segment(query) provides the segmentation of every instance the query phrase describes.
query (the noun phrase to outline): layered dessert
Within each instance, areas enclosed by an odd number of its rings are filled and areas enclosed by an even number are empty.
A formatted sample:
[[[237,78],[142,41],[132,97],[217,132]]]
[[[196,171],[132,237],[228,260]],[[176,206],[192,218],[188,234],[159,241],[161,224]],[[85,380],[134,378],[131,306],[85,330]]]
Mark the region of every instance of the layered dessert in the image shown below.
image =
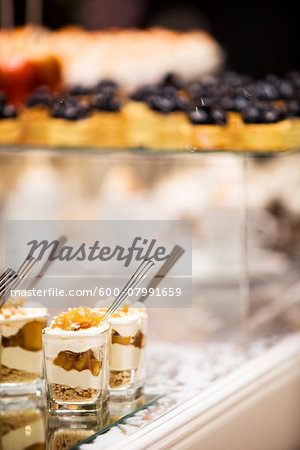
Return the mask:
[[[109,357],[110,363],[110,369],[109,388],[112,395],[126,394],[131,393],[135,395],[140,391],[143,385],[145,377],[145,351],[147,327],[147,314],[144,307],[128,307],[126,306],[116,311],[109,321],[111,326],[111,340]]]
[[[75,308],[61,314],[52,320],[50,326],[43,330],[43,343],[48,409],[61,410],[65,407],[72,409],[72,405],[90,405],[87,409],[98,409],[100,402],[107,397],[108,387],[108,348],[110,336],[110,329],[109,324],[101,324],[103,314],[86,308]]]
[[[4,411],[0,413],[0,428],[1,432],[0,441],[0,448],[3,450],[42,450],[46,449],[44,420],[41,411],[38,409],[24,409],[26,410],[10,411]]]
[[[47,324],[47,310],[43,308],[11,307],[3,307],[0,311],[1,345],[1,365],[0,382],[3,386],[15,386],[38,381],[42,375],[43,367],[42,344],[42,330]]]

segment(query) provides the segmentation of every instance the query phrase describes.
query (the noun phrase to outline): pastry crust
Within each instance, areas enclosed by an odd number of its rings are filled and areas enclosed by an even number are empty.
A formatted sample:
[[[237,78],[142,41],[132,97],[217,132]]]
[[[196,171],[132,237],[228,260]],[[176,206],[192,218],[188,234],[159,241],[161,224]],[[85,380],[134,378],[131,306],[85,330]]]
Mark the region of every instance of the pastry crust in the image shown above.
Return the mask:
[[[291,128],[290,137],[289,142],[290,140],[290,146],[292,149],[297,148],[299,148],[300,142],[300,118],[296,117],[292,119],[291,120]]]
[[[231,149],[232,146],[230,136],[229,129],[228,125],[221,126],[219,125],[204,125],[188,124],[186,131],[186,148],[194,150],[198,150]]]
[[[21,114],[21,120],[23,125],[24,133],[24,142],[29,145],[46,145],[47,141],[47,133],[49,122],[49,108],[40,106],[29,108],[25,108]]]
[[[15,118],[11,119],[0,119],[0,145],[7,144],[18,144],[22,142],[23,138],[23,128],[21,122],[18,118]]]
[[[46,145],[55,146],[71,146],[75,147],[82,146],[86,146],[90,147],[96,145],[96,129],[97,123],[94,116],[92,116],[84,119],[73,121],[57,118],[49,118],[48,122],[46,138]]]
[[[277,123],[263,124],[243,124],[240,129],[241,133],[239,141],[241,144],[241,150],[267,151],[276,151],[285,150],[289,148],[291,128],[291,121],[287,119]]]

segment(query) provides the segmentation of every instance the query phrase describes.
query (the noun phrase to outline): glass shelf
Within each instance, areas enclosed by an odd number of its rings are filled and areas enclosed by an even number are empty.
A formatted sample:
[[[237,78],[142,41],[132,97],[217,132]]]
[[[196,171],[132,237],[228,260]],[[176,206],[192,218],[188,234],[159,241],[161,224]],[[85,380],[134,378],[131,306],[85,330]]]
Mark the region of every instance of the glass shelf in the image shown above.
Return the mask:
[[[129,148],[108,148],[64,146],[60,147],[41,146],[11,145],[2,145],[0,147],[0,154],[19,154],[42,153],[56,155],[70,155],[74,154],[79,155],[102,155],[121,154],[119,153],[146,156],[180,156],[190,154],[214,154],[218,153],[223,154],[233,154],[245,156],[268,157],[279,156],[299,152],[300,148],[288,148],[284,150],[267,151],[227,149],[203,150],[188,148],[179,150],[171,149],[166,150],[162,149],[138,148],[131,149]]]
[[[85,430],[80,440],[87,438],[92,448],[107,441],[118,442],[125,436],[149,424],[195,395],[214,387],[215,382],[280,341],[286,335],[299,329],[299,284],[300,250],[298,229],[294,225],[300,216],[299,189],[299,168],[300,155],[297,149],[281,152],[195,151],[187,150],[179,152],[138,149],[130,151],[123,149],[1,147],[0,152],[0,165],[2,172],[0,187],[0,210],[2,222],[9,220],[191,220],[193,224],[193,307],[164,310],[149,307],[148,376],[145,391],[165,395],[158,400],[138,407],[128,416],[125,412],[121,422],[115,420],[114,427]],[[268,206],[279,198],[287,208],[286,217],[278,217]],[[242,328],[247,326],[248,351],[244,352]],[[52,280],[44,279],[41,287],[46,288]],[[283,243],[278,239],[281,235],[286,238]],[[15,254],[15,261],[20,261],[20,255]],[[274,327],[269,323],[272,316]],[[244,320],[241,324],[241,310]]]
[[[121,423],[143,409],[147,409],[151,405],[158,401],[162,396],[155,394],[143,394],[132,402],[115,403],[110,402],[107,410],[100,414],[96,415],[91,415],[63,417],[49,415],[45,410],[45,401],[43,396],[39,397],[6,398],[2,399],[2,405],[0,415],[1,432],[0,441],[0,446],[1,450],[10,450],[14,441],[14,448],[23,449],[37,445],[33,448],[52,450],[63,450],[77,447],[79,444],[91,442],[98,436],[106,432],[115,426]]]

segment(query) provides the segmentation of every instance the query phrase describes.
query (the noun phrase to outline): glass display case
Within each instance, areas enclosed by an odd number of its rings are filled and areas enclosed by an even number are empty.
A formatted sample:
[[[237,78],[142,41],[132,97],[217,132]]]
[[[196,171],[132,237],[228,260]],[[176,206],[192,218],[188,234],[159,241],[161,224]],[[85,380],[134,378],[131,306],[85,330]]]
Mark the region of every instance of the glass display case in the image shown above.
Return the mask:
[[[60,430],[73,430],[73,438],[62,437],[58,447],[55,439],[46,437],[39,448],[69,448],[75,444],[84,449],[95,448],[180,448],[180,440],[193,435],[195,430],[205,429],[206,437],[200,436],[197,442],[211,439],[208,424],[214,431],[213,422],[208,420],[209,415],[229,417],[231,408],[225,409],[226,402],[242,403],[243,399],[236,396],[258,380],[275,377],[277,368],[299,357],[300,291],[298,272],[300,261],[300,204],[298,200],[300,187],[299,153],[293,152],[260,155],[256,154],[221,151],[196,152],[188,150],[180,152],[138,151],[98,151],[94,149],[3,149],[0,153],[1,178],[0,183],[1,221],[3,234],[8,221],[66,221],[131,221],[137,228],[140,221],[159,221],[190,224],[192,247],[192,285],[181,304],[164,303],[148,298],[146,303],[148,314],[147,370],[145,390],[140,404],[122,405],[121,411],[110,411],[115,426],[107,428],[109,422],[101,421],[90,427],[83,423],[50,424],[47,416],[40,430],[48,437],[53,428],[57,437]],[[50,316],[69,306],[68,299],[61,299],[50,311]],[[54,268],[40,282],[41,287],[49,285],[56,274]],[[101,282],[101,277],[97,270],[89,274],[87,269],[86,277]],[[7,252],[2,241],[2,270],[6,265]],[[36,409],[39,418],[44,414],[42,397]],[[75,304],[93,303],[99,299],[80,299]],[[19,260],[20,255],[12,249],[9,258]],[[5,433],[2,428],[2,449],[6,450]],[[6,404],[3,414],[2,426],[8,416]],[[198,425],[190,429],[194,421],[196,417]]]

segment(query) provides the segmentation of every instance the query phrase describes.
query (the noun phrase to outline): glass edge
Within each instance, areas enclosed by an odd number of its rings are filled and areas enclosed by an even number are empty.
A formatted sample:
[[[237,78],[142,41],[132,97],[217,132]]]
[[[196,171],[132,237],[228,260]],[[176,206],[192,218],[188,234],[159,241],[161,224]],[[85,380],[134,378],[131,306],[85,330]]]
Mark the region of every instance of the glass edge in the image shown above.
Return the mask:
[[[121,423],[138,412],[144,409],[146,409],[150,406],[155,403],[165,395],[166,394],[157,394],[159,395],[154,395],[154,398],[153,398],[134,410],[125,415],[121,417],[117,420],[98,431],[92,435],[76,444],[68,449],[68,450],[72,450],[79,449],[81,445],[89,443],[96,438],[107,431],[108,431],[115,426]],[[147,394],[150,395],[152,394]]]
[[[213,153],[245,155],[258,156],[280,156],[292,153],[297,153],[300,151],[300,147],[292,147],[280,150],[258,150],[228,149],[203,149],[199,150],[190,148],[186,149],[162,149],[140,148],[102,148],[85,146],[87,147],[59,146],[55,147],[41,146],[22,146],[1,144],[0,149],[0,155],[15,154],[25,154],[33,152],[46,152],[47,154],[64,155],[70,154],[89,155],[106,155],[119,153],[139,155],[162,156],[194,154],[206,154]]]

